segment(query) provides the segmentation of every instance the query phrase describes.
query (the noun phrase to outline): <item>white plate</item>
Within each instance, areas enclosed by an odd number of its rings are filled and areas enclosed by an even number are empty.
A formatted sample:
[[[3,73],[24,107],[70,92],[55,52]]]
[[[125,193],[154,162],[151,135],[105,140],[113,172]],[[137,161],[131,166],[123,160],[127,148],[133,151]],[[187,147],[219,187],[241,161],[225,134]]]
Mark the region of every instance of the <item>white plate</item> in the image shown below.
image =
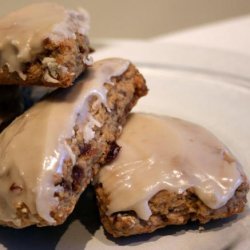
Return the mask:
[[[97,53],[95,58],[110,56],[126,56],[136,62],[147,80],[150,91],[148,96],[141,100],[134,110],[176,116],[205,126],[224,142],[234,153],[243,165],[246,172],[250,177],[250,84],[249,58],[243,56],[207,50],[194,49],[183,47],[169,46],[161,46],[133,43],[126,46],[104,49]],[[58,249],[62,250],[75,249],[145,249],[200,249],[214,250],[225,249],[250,249],[250,214],[249,209],[241,215],[228,219],[211,222],[205,226],[206,231],[199,233],[199,224],[191,223],[186,226],[170,226],[150,234],[115,240],[105,234],[99,222],[97,210],[92,192],[88,191],[83,195],[74,212],[64,225],[56,227],[40,228],[33,227],[21,230],[17,230],[6,228],[0,228],[0,239],[3,249]],[[158,61],[156,56],[162,56]],[[189,54],[189,58],[182,57]]]

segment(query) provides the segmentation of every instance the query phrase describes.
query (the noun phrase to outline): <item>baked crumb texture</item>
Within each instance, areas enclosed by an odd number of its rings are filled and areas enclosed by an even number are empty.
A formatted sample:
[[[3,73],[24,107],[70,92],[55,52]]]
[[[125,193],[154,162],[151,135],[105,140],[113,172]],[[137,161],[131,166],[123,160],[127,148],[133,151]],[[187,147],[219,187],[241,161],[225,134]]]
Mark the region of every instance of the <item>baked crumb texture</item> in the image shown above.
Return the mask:
[[[88,60],[88,56],[90,52],[90,47],[88,37],[82,34],[76,33],[76,39],[66,39],[59,41],[53,41],[47,37],[43,42],[43,51],[37,55],[36,55],[34,60],[26,63],[22,65],[23,72],[26,76],[25,80],[20,77],[17,72],[10,72],[6,64],[0,71],[0,84],[10,85],[9,84],[33,86],[36,85],[65,88],[71,86],[76,78],[86,69],[89,63]]]
[[[128,236],[133,235],[152,232],[159,228],[162,228],[169,225],[181,225],[185,224],[189,221],[199,221],[202,225],[212,220],[230,217],[243,211],[247,201],[246,196],[249,189],[249,185],[245,176],[244,181],[236,191],[234,195],[223,207],[214,210],[206,206],[193,192],[192,188],[181,194],[171,192],[164,190],[159,192],[149,200],[149,204],[152,214],[147,221],[139,219],[134,211],[124,211],[113,214],[109,216],[107,214],[107,209],[109,202],[108,194],[105,193],[101,183],[96,185],[96,194],[99,207],[101,221],[106,231],[114,237]]]
[[[87,143],[84,142],[84,137],[77,126],[74,127],[75,135],[73,138],[68,138],[67,142],[76,156],[76,163],[74,166],[71,160],[65,161],[63,167],[63,176],[54,174],[54,185],[62,187],[62,191],[54,194],[59,200],[59,205],[51,211],[51,215],[56,221],[55,225],[63,223],[68,216],[73,210],[80,195],[96,174],[101,166],[113,159],[118,152],[119,148],[115,142],[121,131],[121,127],[125,123],[128,114],[139,98],[147,94],[147,89],[144,78],[131,63],[126,72],[120,76],[112,78],[112,83],[106,83],[105,85],[108,90],[107,99],[107,108],[94,97],[89,101],[89,111],[92,115],[102,126],[94,128],[96,137]],[[16,208],[16,213],[20,220],[20,224],[19,228],[30,226],[35,221],[38,226],[46,226],[49,224],[41,218],[38,214],[31,214],[26,204],[20,203]],[[12,227],[17,227],[12,223],[7,223],[0,220],[0,224]],[[19,187],[13,185],[12,192],[20,192]]]

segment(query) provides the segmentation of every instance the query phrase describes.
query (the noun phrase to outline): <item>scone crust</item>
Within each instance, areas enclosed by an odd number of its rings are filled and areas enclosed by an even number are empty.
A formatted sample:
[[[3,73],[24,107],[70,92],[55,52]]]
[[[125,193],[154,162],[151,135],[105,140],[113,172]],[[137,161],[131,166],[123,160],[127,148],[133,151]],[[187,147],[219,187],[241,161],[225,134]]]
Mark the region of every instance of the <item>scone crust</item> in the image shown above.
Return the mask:
[[[112,78],[112,83],[106,83],[105,85],[108,91],[107,98],[107,107],[98,101],[97,103],[94,96],[89,102],[89,111],[95,120],[96,120],[103,126],[94,128],[96,137],[87,143],[85,143],[83,135],[80,129],[76,126],[74,127],[75,133],[74,137],[68,138],[67,142],[76,156],[76,163],[74,166],[71,160],[65,161],[63,167],[63,176],[54,174],[54,185],[62,187],[62,191],[54,194],[59,200],[59,205],[51,211],[51,215],[56,222],[52,225],[57,225],[63,223],[74,208],[77,201],[82,193],[101,167],[115,157],[119,150],[119,148],[115,142],[118,137],[130,111],[136,103],[140,97],[147,94],[147,89],[145,81],[142,75],[137,70],[134,65],[130,64],[127,70],[120,76]],[[26,227],[35,224],[38,226],[46,226],[50,225],[37,214],[31,214],[25,203],[20,203],[16,208],[16,212],[17,216],[20,220],[20,224],[18,227],[11,222],[0,221],[1,225],[20,228]]]
[[[47,37],[43,42],[43,51],[37,55],[34,60],[23,64],[23,72],[26,77],[25,80],[21,78],[17,72],[9,72],[8,66],[4,66],[0,71],[0,84],[11,85],[17,85],[32,86],[36,85],[52,87],[58,87],[65,88],[71,86],[76,78],[86,69],[89,63],[88,60],[88,56],[91,51],[88,36],[76,33],[76,39],[66,39],[59,41],[53,41]]]
[[[243,176],[243,183],[239,186],[234,195],[224,206],[218,209],[212,209],[206,206],[195,194],[191,188],[182,194],[179,194],[165,190],[160,191],[150,199],[149,204],[152,214],[149,219],[146,221],[139,218],[134,211],[124,211],[113,214],[109,216],[107,214],[107,209],[109,202],[108,196],[104,190],[101,183],[96,185],[96,194],[99,207],[101,221],[106,231],[114,237],[128,236],[133,235],[152,232],[159,228],[162,228],[168,225],[181,225],[185,224],[189,221],[199,221],[202,225],[212,220],[226,218],[236,214],[241,213],[244,209],[247,201],[246,197],[249,189],[249,184],[246,176]]]

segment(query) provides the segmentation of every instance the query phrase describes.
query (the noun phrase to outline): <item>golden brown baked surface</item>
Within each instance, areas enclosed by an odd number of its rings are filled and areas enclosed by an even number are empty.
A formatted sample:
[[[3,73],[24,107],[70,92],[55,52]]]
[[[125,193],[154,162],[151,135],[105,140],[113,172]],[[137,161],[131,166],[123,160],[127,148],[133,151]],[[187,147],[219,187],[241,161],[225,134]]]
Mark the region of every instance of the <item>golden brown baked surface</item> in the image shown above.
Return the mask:
[[[236,214],[241,213],[244,209],[247,201],[246,196],[249,189],[249,185],[246,177],[243,175],[244,181],[239,187],[232,198],[222,207],[218,209],[212,209],[208,207],[193,193],[192,188],[182,194],[178,194],[164,190],[161,191],[151,198],[149,202],[149,206],[152,212],[152,214],[147,221],[139,219],[134,211],[123,211],[115,213],[109,216],[106,214],[108,203],[109,205],[108,195],[105,193],[101,183],[96,185],[96,193],[99,209],[101,221],[106,231],[115,237],[128,236],[138,234],[154,232],[156,229],[164,227],[168,225],[181,225],[185,224],[189,221],[198,221],[203,224],[215,219],[226,218]]]
[[[61,191],[54,194],[59,200],[59,205],[50,212],[52,217],[56,222],[54,225],[62,224],[68,216],[73,210],[80,195],[93,178],[100,167],[114,158],[117,154],[119,149],[115,142],[118,137],[125,122],[128,114],[139,98],[147,93],[147,89],[144,78],[131,63],[128,68],[122,75],[112,78],[112,84],[109,83],[105,84],[108,90],[107,97],[107,107],[102,103],[96,104],[95,99],[98,98],[94,96],[89,101],[89,111],[95,120],[97,120],[103,126],[94,128],[95,134],[93,139],[86,143],[80,128],[76,126],[74,128],[75,132],[73,138],[68,138],[67,142],[76,157],[76,164],[73,165],[71,160],[64,161],[63,166],[63,175],[54,174],[54,185],[62,187]],[[16,208],[16,214],[20,221],[18,228],[22,228],[34,224],[34,220],[38,226],[46,226],[49,224],[37,214],[32,214],[24,202],[20,202]],[[0,221],[0,224],[12,227],[18,227],[11,222]],[[20,192],[19,188],[14,185],[10,187],[12,192]]]
[[[60,87],[64,88],[72,85],[74,80],[87,68],[87,58],[90,51],[90,47],[88,37],[81,34],[76,34],[76,39],[65,39],[61,41],[53,41],[48,38],[43,41],[43,50],[41,53],[37,54],[34,60],[23,65],[23,72],[27,77],[24,81],[17,72],[12,72],[10,73],[7,66],[4,66],[0,72],[0,84],[10,85],[10,84],[30,86],[38,85],[45,86],[56,87]]]

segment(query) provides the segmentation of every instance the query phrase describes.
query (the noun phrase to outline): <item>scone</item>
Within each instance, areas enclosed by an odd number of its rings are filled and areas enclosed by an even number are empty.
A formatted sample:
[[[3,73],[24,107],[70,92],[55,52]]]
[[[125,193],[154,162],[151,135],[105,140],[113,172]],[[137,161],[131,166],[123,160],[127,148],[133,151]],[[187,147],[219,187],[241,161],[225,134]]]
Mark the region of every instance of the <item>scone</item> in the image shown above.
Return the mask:
[[[63,223],[67,217],[72,211],[80,195],[102,165],[113,159],[119,151],[115,142],[127,118],[128,113],[140,97],[146,94],[147,90],[143,76],[138,71],[129,61],[115,58],[96,62],[71,88],[58,90],[45,99],[35,105],[18,118],[0,134],[0,180],[1,184],[0,197],[0,224],[20,228],[35,224],[39,226],[56,225]]]
[[[11,13],[0,19],[0,84],[37,85],[60,87],[69,87],[73,82],[85,69],[90,62],[88,58],[90,50],[88,37],[89,23],[89,19],[88,14],[84,11],[67,10],[63,7],[54,3],[36,3]]]
[[[229,151],[218,139],[205,129],[197,125],[178,119],[142,114],[133,114],[129,119],[117,144],[122,148],[116,160],[101,169],[96,179],[96,192],[99,205],[101,220],[106,230],[115,237],[126,236],[144,233],[148,233],[165,226],[185,224],[190,220],[205,223],[211,220],[228,217],[243,211],[246,203],[246,197],[249,187],[248,181],[239,163]]]

